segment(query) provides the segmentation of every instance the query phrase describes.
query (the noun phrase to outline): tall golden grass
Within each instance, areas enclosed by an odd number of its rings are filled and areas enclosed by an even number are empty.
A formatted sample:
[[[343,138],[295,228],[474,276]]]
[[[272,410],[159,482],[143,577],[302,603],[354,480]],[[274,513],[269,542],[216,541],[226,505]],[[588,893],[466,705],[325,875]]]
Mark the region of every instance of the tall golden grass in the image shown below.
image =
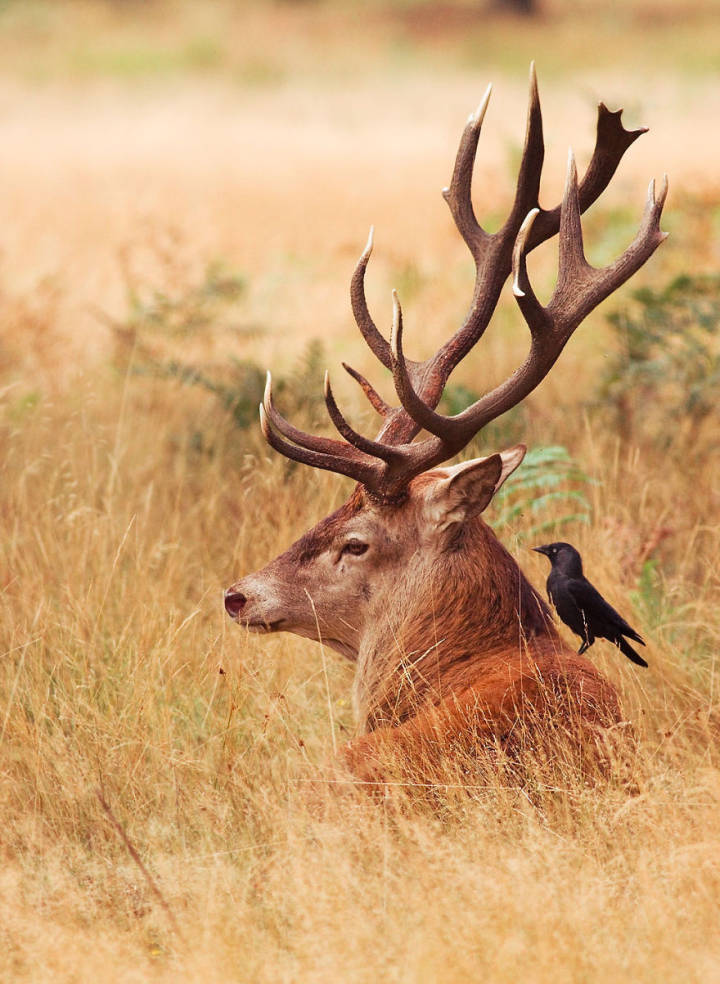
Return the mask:
[[[164,352],[217,371],[234,356],[288,370],[311,337],[323,336],[331,369],[342,357],[373,373],[348,317],[347,280],[370,217],[379,225],[369,285],[374,309],[387,312],[390,285],[405,284],[408,346],[433,345],[456,325],[471,284],[469,266],[434,190],[446,180],[458,124],[479,96],[479,71],[458,60],[462,28],[439,62],[419,40],[407,60],[349,64],[341,91],[326,92],[315,61],[325,41],[302,29],[298,51],[284,38],[287,78],[237,79],[224,62],[209,79],[156,79],[151,92],[107,78],[102,58],[68,81],[64,67],[73,50],[54,19],[45,24],[50,77],[28,80],[16,55],[1,86],[26,101],[5,106],[13,141],[4,153],[7,223],[0,283],[0,819],[0,979],[11,981],[608,981],[713,981],[720,975],[720,782],[717,677],[720,532],[716,422],[688,447],[684,420],[675,420],[667,447],[617,437],[602,409],[587,406],[613,340],[601,312],[584,326],[530,406],[524,437],[530,445],[563,444],[591,477],[591,522],[560,528],[583,552],[590,577],[647,638],[650,669],[642,674],[601,642],[590,653],[618,686],[639,747],[624,777],[592,785],[561,759],[549,779],[515,783],[449,763],[445,785],[408,803],[400,789],[382,804],[326,784],[333,748],[351,736],[350,667],[316,645],[289,636],[251,637],[225,619],[220,592],[241,573],[258,568],[342,500],[349,488],[339,477],[289,468],[263,445],[255,427],[241,432],[211,392],[138,374],[140,355],[119,347],[106,322],[126,316],[125,281],[181,298],[217,256],[249,277],[237,319],[266,330],[247,336],[219,326],[162,341]],[[674,183],[667,222],[673,236],[639,279],[658,286],[680,271],[714,270],[718,261],[716,169],[670,139],[701,124],[715,95],[710,75],[686,76],[680,59],[663,91],[678,87],[665,117],[645,93],[659,137],[645,136],[604,206],[586,222],[590,256],[607,260],[628,238],[649,176],[668,168]],[[525,345],[511,302],[504,302],[482,352],[457,374],[474,389],[512,369]],[[558,62],[542,95],[549,117],[590,146],[593,121]],[[89,3],[68,12],[84,43],[130,44],[140,22]],[[489,122],[483,137],[491,178],[478,180],[478,201],[498,214],[509,193],[507,151]],[[528,514],[502,536],[537,587],[545,580],[544,560],[527,549]],[[168,36],[192,39],[207,15],[194,5],[172,5]],[[496,110],[516,136],[522,132],[522,84],[507,79],[509,110]],[[611,82],[630,96],[653,75],[646,64]],[[253,6],[252,30],[303,17]],[[547,288],[555,258],[549,249],[534,261],[534,277]],[[547,197],[554,198],[564,150],[551,150]],[[322,7],[328,33],[346,22],[348,8]],[[612,38],[598,34],[606,63],[598,73],[610,80]],[[491,30],[511,48],[514,27],[501,20]],[[10,36],[29,14],[11,6]],[[713,9],[695,5],[699,36]],[[47,154],[65,125],[68,121],[53,167]],[[530,39],[551,44],[546,21]],[[349,386],[342,397],[364,419]],[[188,147],[188,117],[201,133]],[[31,33],[33,58],[44,49]]]

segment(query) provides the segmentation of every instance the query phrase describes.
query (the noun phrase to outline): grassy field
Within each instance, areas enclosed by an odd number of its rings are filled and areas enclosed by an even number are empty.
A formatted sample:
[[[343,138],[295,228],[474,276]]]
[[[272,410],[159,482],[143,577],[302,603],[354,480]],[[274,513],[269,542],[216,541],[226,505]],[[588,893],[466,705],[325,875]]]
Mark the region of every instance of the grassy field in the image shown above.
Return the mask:
[[[459,3],[351,3],[77,3],[0,4],[0,455],[0,979],[9,981],[566,982],[720,981],[720,779],[717,659],[720,648],[720,475],[717,408],[720,384],[719,14],[715,2],[545,3],[539,19],[521,23]],[[510,503],[523,506],[511,520],[501,507],[488,517],[536,586],[543,586],[546,562],[527,548],[553,538],[569,539],[587,556],[588,574],[648,640],[649,671],[640,673],[600,642],[591,655],[618,687],[639,741],[630,781],[590,787],[559,766],[555,783],[530,789],[484,778],[470,789],[448,788],[401,811],[349,795],[307,800],[307,781],[324,777],[335,747],[352,734],[349,665],[301,638],[248,636],[225,618],[220,592],[240,575],[261,566],[349,494],[343,478],[289,467],[262,444],[254,416],[262,370],[269,365],[285,383],[278,399],[302,423],[325,427],[318,405],[326,365],[353,420],[372,425],[339,368],[341,358],[379,378],[350,318],[347,283],[372,222],[377,232],[367,291],[379,324],[389,327],[391,287],[404,299],[408,353],[424,356],[457,326],[470,295],[472,270],[439,193],[450,174],[459,132],[490,80],[496,86],[480,145],[474,200],[492,228],[508,206],[523,130],[529,58],[537,59],[549,154],[541,200],[552,204],[560,195],[568,143],[584,165],[592,148],[596,101],[625,106],[628,125],[650,126],[585,224],[589,257],[599,264],[616,255],[632,237],[650,177],[670,173],[666,243],[635,280],[588,319],[527,407],[489,429],[479,448],[562,446],[576,466],[558,487],[574,494],[533,503],[520,478]],[[482,350],[459,369],[448,399],[483,390],[512,370],[524,354],[524,331],[507,289]],[[556,255],[550,246],[532,260],[541,293],[552,289]],[[549,463],[545,493],[561,473]]]

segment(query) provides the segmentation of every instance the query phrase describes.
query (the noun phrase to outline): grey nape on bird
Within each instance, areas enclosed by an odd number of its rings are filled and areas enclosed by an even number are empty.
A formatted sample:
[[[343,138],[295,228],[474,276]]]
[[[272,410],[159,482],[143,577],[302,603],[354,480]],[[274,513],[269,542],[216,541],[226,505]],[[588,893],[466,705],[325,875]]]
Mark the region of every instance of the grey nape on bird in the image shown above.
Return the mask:
[[[626,636],[643,645],[644,641],[640,636],[599,593],[583,574],[582,560],[578,551],[568,543],[556,542],[531,549],[548,556],[552,566],[547,582],[548,595],[562,621],[583,640],[578,652],[582,654],[593,644],[596,638],[605,638],[617,646],[626,657],[639,666],[647,667],[648,663],[631,647],[624,637]]]

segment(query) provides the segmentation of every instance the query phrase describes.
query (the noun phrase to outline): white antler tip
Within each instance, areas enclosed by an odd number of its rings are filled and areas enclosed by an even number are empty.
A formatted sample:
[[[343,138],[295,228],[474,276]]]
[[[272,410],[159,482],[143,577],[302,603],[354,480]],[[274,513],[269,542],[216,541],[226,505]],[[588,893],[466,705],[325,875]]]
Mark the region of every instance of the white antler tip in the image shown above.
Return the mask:
[[[536,217],[539,213],[540,209],[536,207],[529,211],[527,215],[523,221],[519,230],[519,234],[524,232],[531,227]]]
[[[492,83],[490,83],[487,88],[483,97],[477,109],[474,113],[471,113],[468,119],[468,125],[476,127],[480,127],[482,125],[489,102],[492,91]]]
[[[324,376],[324,393],[326,397],[331,393],[330,380],[329,376],[329,372],[330,371],[326,370]]]
[[[266,437],[268,436],[269,426],[264,408],[262,402],[259,406],[259,412],[260,424],[263,435]]]
[[[393,320],[394,324],[402,321],[402,310],[400,300],[397,292],[394,288],[392,291],[393,309]]]
[[[519,283],[517,275],[513,281],[512,289],[514,297],[520,298],[525,297],[525,292],[520,288]]]
[[[374,243],[374,225],[371,225],[369,231],[368,239],[367,240],[366,245],[363,251],[363,256],[368,258],[372,251]]]
[[[567,195],[571,189],[577,186],[577,172],[575,158],[573,148],[569,147],[568,152],[565,194]]]
[[[395,360],[400,359],[402,327],[402,311],[397,291],[393,288],[392,292],[393,304],[393,315],[390,342],[391,351]]]
[[[264,393],[264,402],[268,402],[271,401],[272,395],[272,381],[271,372],[268,370],[266,374],[266,381]]]

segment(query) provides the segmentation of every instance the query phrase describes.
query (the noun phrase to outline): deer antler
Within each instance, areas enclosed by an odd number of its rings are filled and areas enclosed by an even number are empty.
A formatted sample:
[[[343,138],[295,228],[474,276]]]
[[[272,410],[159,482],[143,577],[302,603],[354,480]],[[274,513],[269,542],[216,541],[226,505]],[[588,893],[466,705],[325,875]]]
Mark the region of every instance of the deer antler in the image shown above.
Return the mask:
[[[544,154],[541,112],[534,69],[531,65],[529,106],[526,136],[513,205],[504,226],[494,234],[487,233],[477,221],[470,196],[477,145],[491,90],[489,86],[479,109],[470,116],[461,139],[450,185],[443,193],[457,227],[477,265],[471,306],[461,327],[433,356],[422,362],[409,361],[404,354],[402,313],[397,294],[393,291],[393,325],[389,344],[382,336],[369,313],[364,292],[364,276],[374,243],[372,231],[351,280],[351,302],[357,325],[377,359],[391,371],[400,406],[391,408],[364,377],[343,363],[384,421],[376,440],[367,439],[353,429],[339,410],[326,375],[325,398],[330,418],[344,441],[312,436],[296,429],[273,407],[269,373],[261,414],[263,433],[273,447],[292,459],[347,475],[362,483],[373,494],[386,500],[401,496],[412,477],[455,456],[484,426],[523,400],[546,376],[576,328],[589,313],[642,266],[666,236],[658,227],[667,192],[666,176],[658,197],[652,182],[637,238],[614,263],[603,269],[595,269],[585,260],[580,215],[607,187],[625,151],[647,129],[625,130],[620,119],[622,111],[611,112],[600,103],[595,150],[583,179],[579,184],[571,151],[562,204],[548,211],[539,207],[538,194]],[[514,296],[530,330],[531,342],[527,360],[510,377],[457,416],[438,415],[436,408],[451,372],[484,334],[496,306],[504,283],[512,270]],[[540,305],[527,279],[526,253],[559,232],[559,275],[555,290],[546,308]],[[411,443],[422,428],[429,432],[430,438]]]

